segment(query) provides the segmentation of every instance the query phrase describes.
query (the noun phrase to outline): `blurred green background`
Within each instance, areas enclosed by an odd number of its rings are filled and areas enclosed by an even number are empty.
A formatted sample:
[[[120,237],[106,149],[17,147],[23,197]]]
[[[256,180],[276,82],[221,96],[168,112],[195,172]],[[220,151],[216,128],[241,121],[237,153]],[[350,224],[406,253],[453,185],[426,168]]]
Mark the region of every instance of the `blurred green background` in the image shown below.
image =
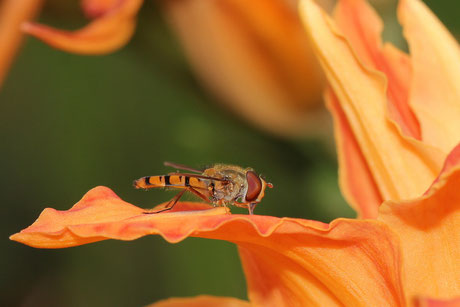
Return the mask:
[[[109,186],[125,201],[147,208],[172,198],[174,192],[157,190],[145,192],[132,189],[132,180],[142,176],[167,173],[162,161],[172,161],[198,167],[220,162],[253,167],[275,185],[275,189],[269,190],[255,213],[262,215],[287,216],[328,221],[338,217],[355,217],[354,212],[346,205],[337,186],[337,161],[329,140],[314,139],[286,140],[257,130],[223,108],[200,85],[191,72],[178,43],[165,22],[158,4],[147,0],[140,13],[138,28],[131,42],[119,52],[104,56],[78,56],[55,50],[34,39],[27,39],[0,93],[0,133],[3,145],[1,156],[2,181],[1,186],[2,234],[0,259],[3,267],[0,276],[0,306],[139,306],[173,296],[193,296],[201,294],[247,298],[245,282],[235,246],[227,242],[190,238],[178,244],[168,244],[158,236],[149,236],[132,242],[106,241],[68,249],[54,250],[35,249],[7,240],[8,236],[30,225],[44,208],[68,209],[90,189],[99,185]],[[40,17],[40,21],[62,28],[75,28],[85,23],[76,2],[49,1]],[[431,0],[428,4],[454,33],[459,33],[460,22],[457,15],[460,4]],[[399,29],[395,26],[394,1],[388,5],[379,0],[381,12],[389,25],[385,32],[385,37],[401,45]],[[233,208],[232,212],[245,212]]]

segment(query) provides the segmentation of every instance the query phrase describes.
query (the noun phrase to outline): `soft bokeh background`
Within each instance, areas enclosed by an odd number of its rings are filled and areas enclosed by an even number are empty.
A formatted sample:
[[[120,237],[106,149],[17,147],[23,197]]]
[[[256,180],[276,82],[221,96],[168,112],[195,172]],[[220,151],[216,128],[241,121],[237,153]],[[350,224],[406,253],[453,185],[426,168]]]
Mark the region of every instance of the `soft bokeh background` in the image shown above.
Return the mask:
[[[256,210],[257,214],[315,219],[327,222],[337,217],[355,217],[354,212],[346,205],[337,188],[337,164],[334,150],[329,140],[315,138],[288,140],[270,135],[256,129],[223,108],[200,85],[191,72],[178,43],[166,24],[157,3],[148,0],[141,10],[137,32],[128,46],[111,55],[90,57],[73,55],[57,51],[34,39],[27,39],[0,93],[0,133],[2,141],[1,160],[1,243],[0,306],[138,306],[173,296],[190,296],[205,294],[246,298],[246,285],[235,246],[226,242],[191,238],[174,245],[166,243],[160,237],[150,236],[131,242],[107,241],[74,248],[55,250],[34,249],[8,240],[8,236],[31,224],[45,206],[68,210],[88,190],[98,185],[108,186],[126,201],[149,208],[172,197],[173,192],[159,190],[146,192],[135,190],[131,187],[132,180],[142,176],[167,173],[162,161],[172,161],[198,167],[220,162],[249,166],[264,174],[275,186]],[[73,29],[85,23],[76,1],[48,1],[39,20],[61,28]],[[430,0],[426,2],[454,33],[460,33],[460,21],[457,15],[460,5],[449,1]],[[388,24],[384,36],[404,47],[394,15],[395,1],[375,1]],[[246,212],[233,208],[231,212]]]

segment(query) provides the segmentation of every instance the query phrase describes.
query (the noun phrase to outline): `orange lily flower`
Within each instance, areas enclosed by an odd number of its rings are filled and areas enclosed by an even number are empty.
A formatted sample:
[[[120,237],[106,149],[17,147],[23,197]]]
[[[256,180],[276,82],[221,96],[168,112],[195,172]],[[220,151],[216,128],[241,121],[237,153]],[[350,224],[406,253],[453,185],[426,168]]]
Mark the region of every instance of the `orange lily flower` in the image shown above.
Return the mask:
[[[230,215],[225,208],[211,208],[205,204],[182,202],[169,213],[146,215],[143,209],[125,202],[107,187],[97,187],[87,193],[80,201],[67,211],[59,211],[51,208],[45,209],[35,223],[10,238],[36,248],[60,248],[80,245],[108,239],[133,240],[146,235],[157,234],[174,244],[190,236],[231,241],[237,244],[247,280],[250,303],[256,306],[305,306],[309,305],[328,306],[335,305],[370,306],[404,306],[420,295],[448,298],[460,292],[458,265],[460,250],[458,245],[459,235],[455,228],[459,221],[460,145],[449,157],[441,175],[423,197],[412,201],[384,203],[381,208],[381,214],[377,220],[337,219],[328,224],[315,221],[291,218],[279,218],[267,216]],[[232,306],[246,306],[247,302],[238,302],[231,298],[200,297],[192,299],[171,300],[157,305],[162,306],[186,305],[190,302],[226,303]]]
[[[460,234],[458,227],[460,219],[460,145],[447,146],[445,140],[438,142],[426,136],[424,125],[411,104],[405,104],[403,97],[417,94],[400,92],[403,84],[416,84],[421,77],[415,77],[416,66],[403,65],[410,59],[393,47],[385,47],[385,53],[376,39],[376,17],[363,0],[341,0],[336,13],[336,23],[354,20],[339,28],[357,34],[354,44],[352,38],[345,38],[333,20],[310,0],[303,0],[300,11],[333,91],[328,94],[329,104],[334,116],[340,157],[342,190],[364,219],[337,219],[328,224],[309,220],[264,216],[230,215],[225,208],[211,208],[205,204],[182,202],[169,213],[145,216],[143,209],[123,201],[106,187],[97,187],[89,192],[67,212],[46,208],[35,223],[10,238],[36,248],[60,248],[80,245],[108,239],[133,240],[146,235],[159,234],[169,242],[176,243],[190,236],[231,241],[237,245],[247,280],[249,302],[226,298],[200,296],[195,298],[166,300],[153,306],[217,305],[228,306],[331,306],[340,305],[363,306],[406,306],[415,304],[455,304],[460,293]],[[433,32],[441,27],[432,14],[417,0],[402,0],[399,9],[400,17],[410,15],[412,22],[423,19],[424,26],[410,28],[415,31],[428,30]],[[376,67],[358,57],[360,47],[356,42],[361,42]],[[449,131],[451,124],[442,122],[442,130]],[[427,33],[418,34],[425,39],[434,38]],[[436,39],[446,38],[438,33],[434,33]],[[369,27],[361,27],[363,19]],[[401,83],[391,83],[399,77]],[[408,75],[409,66],[414,70]]]
[[[201,80],[219,99],[247,120],[272,132],[283,135],[300,135],[310,131],[322,133],[327,129],[328,117],[321,105],[321,98],[324,82],[320,68],[311,50],[296,8],[296,1],[286,0],[267,1],[263,0],[234,0],[228,1],[189,0],[185,1],[164,1],[164,9],[171,24],[180,38],[190,62]],[[139,0],[82,0],[83,12],[94,20],[81,29],[74,31],[64,31],[33,23],[26,23],[22,29],[28,33],[44,41],[54,47],[70,52],[82,54],[102,54],[121,48],[130,38],[134,30],[136,15],[143,1]]]
[[[20,1],[14,0],[8,0],[0,2],[0,87],[4,80],[16,52],[22,41],[23,34],[20,28],[22,23],[33,18],[40,8],[43,0],[24,0]]]

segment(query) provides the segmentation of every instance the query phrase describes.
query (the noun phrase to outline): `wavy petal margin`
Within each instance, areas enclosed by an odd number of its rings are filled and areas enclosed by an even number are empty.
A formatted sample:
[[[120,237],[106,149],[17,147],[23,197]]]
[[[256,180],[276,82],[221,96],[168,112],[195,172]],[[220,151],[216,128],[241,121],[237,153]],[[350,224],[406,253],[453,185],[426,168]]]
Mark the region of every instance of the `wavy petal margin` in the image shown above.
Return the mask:
[[[200,296],[184,298],[171,298],[157,302],[147,306],[148,307],[217,307],[215,306],[224,307],[248,307],[252,305],[248,302],[234,298],[224,297],[219,297],[204,295],[200,295]]]
[[[387,116],[387,110],[386,79],[381,72],[367,68],[355,54],[349,43],[328,15],[323,11],[311,0],[301,0],[300,5],[300,11],[307,31],[312,39],[313,45],[330,84],[338,100],[364,156],[374,179],[384,200],[392,199],[398,200],[415,198],[423,193],[430,185],[439,173],[446,155],[435,148],[411,138],[404,137],[399,129]]]
[[[438,147],[448,154],[460,141],[460,49],[456,40],[423,2],[419,0],[400,0],[398,10],[398,16],[404,30],[404,34],[409,44],[411,56],[411,64],[413,68],[413,77],[410,94],[410,103],[420,122],[423,141]]]
[[[29,20],[34,17],[41,8],[43,0],[5,0],[0,3],[0,88],[3,82],[16,53],[23,39],[23,34],[20,29],[20,25],[25,21]]]
[[[356,53],[366,66],[384,73],[388,81],[387,98],[388,96],[388,110],[390,118],[398,124],[404,134],[419,140],[421,139],[420,127],[418,121],[408,103],[408,98],[411,75],[411,64],[408,55],[402,52],[390,44],[382,46],[381,35],[383,28],[383,23],[372,7],[364,0],[340,0],[336,5],[334,18],[337,24],[347,38]]]
[[[449,154],[442,172],[424,196],[414,200],[402,202],[389,201],[380,206],[379,219],[388,225],[400,238],[402,249],[404,273],[404,282],[409,299],[420,295],[433,298],[450,298],[460,295],[460,233],[459,229],[460,219],[460,144]]]
[[[10,237],[10,239],[38,248],[62,248],[81,245],[108,239],[133,240],[148,234],[161,234],[167,241],[172,243],[180,241],[191,234],[198,226],[206,223],[210,216],[218,215],[223,218],[227,217],[225,208],[213,208],[206,204],[180,202],[173,210],[163,214],[143,214],[146,210],[135,206],[123,201],[111,190],[105,187],[96,187],[83,196],[83,198],[67,211],[61,211],[50,208],[46,208],[32,225],[18,233]],[[194,216],[194,222],[190,222],[190,216]]]
[[[70,31],[57,30],[47,26],[34,23],[25,23],[22,27],[23,31],[42,40],[55,48],[74,53],[85,54],[102,54],[111,52],[123,46],[130,39],[135,28],[135,17],[144,0],[123,0],[118,2],[109,9],[106,7],[98,7],[99,11],[95,12],[90,11],[89,4],[94,3],[87,0],[86,7],[86,12],[89,14],[102,15],[80,30]],[[103,9],[107,10],[102,14]]]
[[[169,242],[178,242],[189,236],[230,241],[238,245],[249,287],[249,297],[252,303],[262,306],[282,306],[314,304],[323,305],[331,303],[364,306],[402,305],[404,298],[400,276],[400,260],[398,240],[388,227],[379,221],[338,219],[328,225],[320,222],[288,218],[278,218],[267,216],[229,215],[224,208],[210,208],[207,204],[179,203],[174,212],[152,215],[142,214],[144,210],[123,201],[106,187],[97,187],[87,193],[80,201],[67,211],[59,211],[49,208],[44,210],[38,219],[29,227],[11,237],[11,239],[34,247],[49,248],[69,247],[107,239],[132,240],[151,234],[159,234]]]

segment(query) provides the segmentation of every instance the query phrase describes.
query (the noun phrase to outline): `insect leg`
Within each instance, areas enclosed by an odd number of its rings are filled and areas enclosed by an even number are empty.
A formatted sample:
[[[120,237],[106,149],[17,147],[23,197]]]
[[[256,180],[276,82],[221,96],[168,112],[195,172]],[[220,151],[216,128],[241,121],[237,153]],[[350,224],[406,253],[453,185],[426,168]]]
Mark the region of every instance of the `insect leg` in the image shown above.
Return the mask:
[[[184,189],[179,193],[172,199],[167,203],[164,209],[161,209],[157,211],[152,212],[146,211],[142,213],[146,214],[155,214],[159,213],[173,209],[173,208],[179,200],[188,189]]]
[[[258,203],[250,203],[248,206],[248,210],[250,215],[253,215],[253,212],[257,204]]]
[[[205,201],[209,203],[210,201],[208,197],[203,194],[192,187],[189,187],[188,190]]]
[[[248,210],[250,215],[253,215],[253,212],[257,204],[258,203],[243,203],[235,202],[232,204],[238,207],[245,208],[249,209]]]

